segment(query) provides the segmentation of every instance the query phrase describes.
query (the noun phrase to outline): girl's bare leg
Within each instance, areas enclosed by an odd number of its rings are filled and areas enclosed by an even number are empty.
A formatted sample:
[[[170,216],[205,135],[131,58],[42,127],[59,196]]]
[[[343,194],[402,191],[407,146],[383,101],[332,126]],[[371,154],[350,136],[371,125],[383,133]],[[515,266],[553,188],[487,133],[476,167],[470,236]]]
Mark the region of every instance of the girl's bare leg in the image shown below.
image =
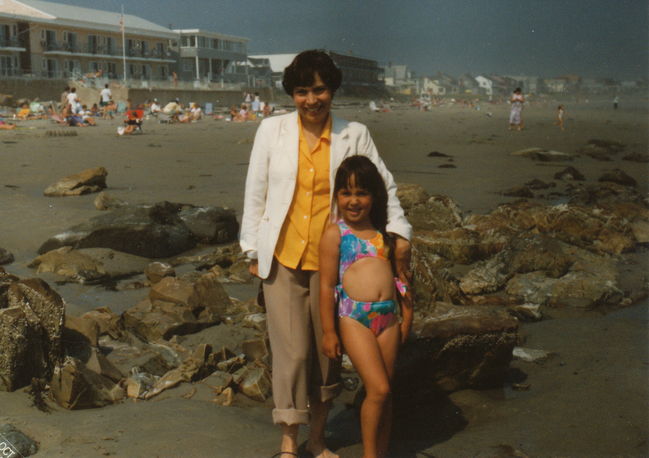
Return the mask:
[[[399,343],[399,329],[396,322],[388,328],[384,330],[378,338],[367,328],[351,318],[343,317],[340,321],[340,327],[341,337],[345,348],[353,364],[363,381],[366,392],[366,396],[361,407],[361,424],[364,458],[380,457],[385,453],[389,437],[380,437],[380,434],[389,434],[389,426],[383,415],[390,403],[391,391],[390,381]]]
[[[398,322],[395,323],[383,331],[377,338],[378,342],[391,386],[394,373],[394,367],[398,352],[400,339],[400,330]],[[388,396],[379,427],[378,436],[378,453],[380,457],[387,456],[390,440],[392,421],[392,396]]]

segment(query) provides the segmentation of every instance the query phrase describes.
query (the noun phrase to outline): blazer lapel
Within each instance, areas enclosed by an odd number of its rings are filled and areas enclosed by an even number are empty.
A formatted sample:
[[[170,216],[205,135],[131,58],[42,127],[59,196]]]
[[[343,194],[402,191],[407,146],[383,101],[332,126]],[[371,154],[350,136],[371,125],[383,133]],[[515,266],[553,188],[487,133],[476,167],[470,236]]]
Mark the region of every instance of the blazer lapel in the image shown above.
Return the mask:
[[[330,189],[333,193],[335,173],[342,160],[347,156],[350,148],[349,141],[348,122],[342,119],[336,117],[332,115],[332,127],[330,153]]]
[[[292,170],[292,174],[295,178],[297,175],[299,148],[299,128],[298,126],[297,111],[294,111],[283,120],[281,128],[280,139],[281,148],[280,149],[285,156],[286,164]]]

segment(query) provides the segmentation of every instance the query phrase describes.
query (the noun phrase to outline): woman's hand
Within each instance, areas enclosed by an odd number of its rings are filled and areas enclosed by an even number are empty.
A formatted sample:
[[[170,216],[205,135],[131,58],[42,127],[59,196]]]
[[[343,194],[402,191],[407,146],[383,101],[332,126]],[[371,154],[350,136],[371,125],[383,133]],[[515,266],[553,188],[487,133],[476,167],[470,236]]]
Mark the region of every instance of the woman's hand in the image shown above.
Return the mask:
[[[341,348],[340,341],[337,334],[334,332],[328,332],[323,334],[322,347],[322,351],[325,356],[330,359],[338,359],[341,355]]]
[[[256,277],[259,277],[258,266],[258,260],[254,259],[251,259],[250,262],[248,269],[250,274]]]

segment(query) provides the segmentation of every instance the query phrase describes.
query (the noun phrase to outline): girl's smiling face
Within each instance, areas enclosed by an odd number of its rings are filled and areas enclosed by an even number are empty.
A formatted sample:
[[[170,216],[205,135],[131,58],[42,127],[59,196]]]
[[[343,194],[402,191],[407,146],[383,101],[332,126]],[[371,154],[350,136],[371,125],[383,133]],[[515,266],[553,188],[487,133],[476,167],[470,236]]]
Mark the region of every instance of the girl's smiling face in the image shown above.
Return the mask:
[[[356,181],[354,176],[352,176],[347,186],[338,191],[336,196],[338,209],[342,218],[348,223],[358,225],[371,224],[370,213],[372,207],[373,199],[371,194],[368,190],[356,186]]]

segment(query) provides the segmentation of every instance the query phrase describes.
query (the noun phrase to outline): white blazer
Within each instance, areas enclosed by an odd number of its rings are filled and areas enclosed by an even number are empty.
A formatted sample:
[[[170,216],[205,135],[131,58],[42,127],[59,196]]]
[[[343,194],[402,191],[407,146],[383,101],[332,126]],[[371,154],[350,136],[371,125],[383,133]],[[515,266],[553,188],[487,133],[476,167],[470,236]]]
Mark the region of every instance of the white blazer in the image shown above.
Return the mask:
[[[296,111],[289,114],[264,119],[257,130],[251,154],[245,187],[244,207],[240,235],[240,245],[243,252],[251,259],[258,259],[259,277],[264,278],[269,276],[277,240],[293,198],[298,170],[299,138],[298,115]],[[391,174],[387,169],[379,155],[367,128],[362,124],[333,117],[330,151],[330,198],[333,202],[334,177],[339,165],[346,157],[357,154],[365,155],[375,163],[385,182],[388,193],[388,220],[387,231],[397,234],[409,240],[412,229],[405,217],[396,194],[397,187]],[[336,220],[335,204],[331,213],[331,220]]]

